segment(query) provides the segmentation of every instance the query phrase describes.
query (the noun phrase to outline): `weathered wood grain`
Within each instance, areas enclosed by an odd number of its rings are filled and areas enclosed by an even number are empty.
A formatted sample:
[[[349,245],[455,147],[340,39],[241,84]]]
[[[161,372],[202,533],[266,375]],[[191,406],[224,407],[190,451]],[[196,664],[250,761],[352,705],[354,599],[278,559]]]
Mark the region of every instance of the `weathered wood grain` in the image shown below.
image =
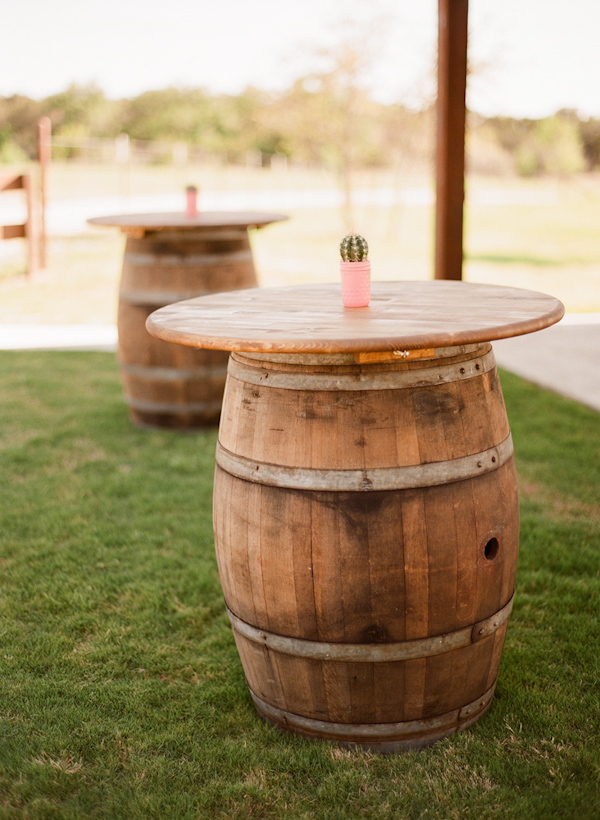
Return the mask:
[[[425,282],[373,282],[370,307],[354,309],[342,307],[340,284],[244,290],[233,294],[214,294],[162,308],[149,317],[147,325],[149,332],[164,340],[194,347],[239,351],[305,353],[335,353],[429,349],[477,343],[534,332],[559,321],[565,309],[557,299],[537,292],[514,288],[452,281],[429,281]]]
[[[145,325],[148,315],[159,306],[190,297],[226,289],[236,290],[255,285],[257,281],[246,227],[223,229],[212,226],[208,229],[196,227],[184,232],[163,231],[144,234],[140,237],[128,236],[124,255],[119,295],[118,325],[121,372],[132,421],[142,426],[171,427],[181,429],[196,429],[217,424],[220,416],[228,356],[224,351],[195,350],[163,341],[148,334]]]
[[[518,545],[518,503],[511,441],[503,400],[489,344],[445,351],[439,359],[355,364],[298,360],[293,356],[233,356],[225,393],[214,487],[215,542],[221,580],[245,674],[257,707],[268,720],[294,731],[391,750],[423,745],[471,724],[487,709],[498,673],[506,623],[512,606]],[[472,462],[473,470],[463,475],[456,466]],[[378,482],[382,474],[392,478],[384,490]],[[288,487],[288,475],[302,478]]]
[[[465,100],[467,76],[468,0],[438,0],[438,83],[437,106],[436,173],[436,224],[435,279],[458,280],[462,279],[465,145],[465,123],[466,115]]]

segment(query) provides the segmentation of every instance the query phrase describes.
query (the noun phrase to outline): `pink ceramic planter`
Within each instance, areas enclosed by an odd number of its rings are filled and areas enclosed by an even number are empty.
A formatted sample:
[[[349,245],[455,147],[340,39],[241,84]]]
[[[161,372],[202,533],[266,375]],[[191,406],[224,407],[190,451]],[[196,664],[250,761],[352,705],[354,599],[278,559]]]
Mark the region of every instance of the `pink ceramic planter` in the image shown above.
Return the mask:
[[[187,186],[186,191],[186,213],[188,217],[196,217],[198,212],[197,207],[197,188],[194,186]]]
[[[370,298],[371,263],[367,260],[360,262],[340,262],[341,284],[342,300],[345,307],[351,307],[355,308],[368,306]]]

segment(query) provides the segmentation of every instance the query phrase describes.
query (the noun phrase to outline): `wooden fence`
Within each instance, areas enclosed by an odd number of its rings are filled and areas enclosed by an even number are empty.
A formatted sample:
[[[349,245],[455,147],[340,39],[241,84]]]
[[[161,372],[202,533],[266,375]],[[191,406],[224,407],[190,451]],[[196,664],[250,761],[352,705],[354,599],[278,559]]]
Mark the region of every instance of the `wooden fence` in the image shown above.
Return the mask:
[[[0,226],[0,239],[24,238],[27,240],[28,254],[27,272],[29,276],[41,268],[41,232],[39,198],[33,184],[31,174],[11,174],[0,176],[0,193],[12,190],[23,190],[26,198],[27,216],[24,223]]]

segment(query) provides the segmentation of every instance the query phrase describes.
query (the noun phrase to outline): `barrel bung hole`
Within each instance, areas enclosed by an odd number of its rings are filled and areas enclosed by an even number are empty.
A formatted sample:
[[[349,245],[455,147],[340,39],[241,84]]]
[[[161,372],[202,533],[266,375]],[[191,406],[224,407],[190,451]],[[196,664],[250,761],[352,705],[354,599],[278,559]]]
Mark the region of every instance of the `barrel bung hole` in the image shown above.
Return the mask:
[[[484,551],[485,558],[490,561],[495,559],[499,551],[499,543],[497,537],[493,537],[488,540],[485,546]]]

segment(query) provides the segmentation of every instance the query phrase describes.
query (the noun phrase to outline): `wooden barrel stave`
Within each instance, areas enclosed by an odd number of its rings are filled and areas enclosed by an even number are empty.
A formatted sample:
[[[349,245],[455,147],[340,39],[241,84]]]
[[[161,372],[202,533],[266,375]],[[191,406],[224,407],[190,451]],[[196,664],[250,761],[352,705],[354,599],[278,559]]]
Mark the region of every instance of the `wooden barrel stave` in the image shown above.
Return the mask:
[[[465,455],[479,452],[503,441],[510,433],[496,369],[486,372],[479,377],[415,388],[399,379],[398,388],[369,390],[367,378],[381,372],[375,365],[355,367],[356,375],[365,375],[362,390],[316,390],[313,383],[318,374],[313,374],[309,390],[305,374],[299,374],[297,391],[253,384],[235,377],[236,370],[231,371],[227,389],[230,393],[229,414],[221,429],[220,440],[223,447],[243,457],[284,465],[314,469],[362,469],[370,467],[406,466],[454,458],[458,452]],[[418,362],[411,362],[408,370],[398,368],[397,373],[419,373]],[[268,402],[260,395],[268,389]],[[243,413],[236,412],[239,405],[245,409]],[[376,373],[364,372],[368,366]],[[451,371],[453,362],[445,366]]]
[[[174,234],[166,231],[148,232],[141,238],[128,237],[125,250],[120,291],[122,298],[128,299],[131,294],[135,294],[134,301],[140,304],[140,297],[166,304],[162,298],[162,294],[179,294],[181,299],[223,290],[224,282],[231,291],[247,287],[249,278],[255,280],[254,264],[248,234],[244,228],[237,231],[222,231],[223,239],[218,239],[218,231],[211,240],[202,239],[202,231],[178,232]]]
[[[518,542],[518,506],[512,448],[489,471],[439,485],[372,491],[367,484],[353,493],[276,485],[300,474],[302,482],[328,467],[342,475],[360,470],[374,477],[391,469],[420,467],[475,456],[485,451],[497,452],[511,440],[495,366],[482,367],[490,346],[445,359],[450,372],[435,385],[343,391],[318,390],[319,381],[307,383],[305,368],[298,369],[298,389],[293,389],[293,357],[283,370],[292,376],[291,385],[272,387],[244,378],[232,357],[220,433],[221,453],[234,453],[239,462],[270,468],[275,486],[237,475],[217,464],[215,476],[215,542],[225,599],[234,616],[255,628],[290,638],[344,645],[403,646],[436,636],[468,633],[510,603],[514,588]],[[271,722],[306,734],[389,749],[418,746],[470,724],[484,709],[461,712],[495,686],[506,628],[505,622],[467,645],[419,658],[370,662],[299,657],[273,649],[234,631],[249,686],[260,712]],[[367,382],[383,373],[418,374],[420,362],[391,366],[362,365],[345,372]],[[404,724],[385,738],[364,738],[345,729],[338,738],[336,725]],[[444,729],[421,726],[409,734],[405,723],[430,720],[444,715]],[[469,379],[460,374],[461,360],[481,365]],[[254,362],[271,376],[283,371],[277,363]]]
[[[518,519],[501,520],[504,514],[515,512],[514,467],[512,460],[493,473],[465,482],[418,490],[377,493],[312,493],[265,487],[232,477],[217,466],[215,474],[215,503],[219,566],[225,598],[235,615],[261,629],[310,640],[363,643],[412,640],[456,630],[494,615],[510,598],[514,589]],[[495,537],[501,546],[494,560],[485,558],[485,546]],[[454,516],[454,505],[460,505],[460,515]],[[448,536],[447,522],[451,522],[452,536]],[[286,544],[286,550],[277,550],[280,543]]]
[[[278,708],[316,720],[348,724],[391,723],[422,719],[461,708],[486,692],[498,677],[499,661],[495,647],[496,641],[503,642],[506,628],[505,624],[497,633],[471,646],[423,659],[417,658],[405,661],[368,662],[317,661],[295,657],[268,649],[235,633],[237,647],[243,660],[249,687],[255,694]]]
[[[165,342],[149,335],[145,328],[146,318],[157,308],[173,302],[221,290],[233,290],[256,286],[257,282],[248,235],[245,229],[212,229],[203,236],[203,231],[164,231],[148,232],[142,237],[127,237],[120,288],[118,317],[119,355],[123,383],[132,421],[140,426],[194,429],[219,424],[228,355],[222,351],[197,350]]]

